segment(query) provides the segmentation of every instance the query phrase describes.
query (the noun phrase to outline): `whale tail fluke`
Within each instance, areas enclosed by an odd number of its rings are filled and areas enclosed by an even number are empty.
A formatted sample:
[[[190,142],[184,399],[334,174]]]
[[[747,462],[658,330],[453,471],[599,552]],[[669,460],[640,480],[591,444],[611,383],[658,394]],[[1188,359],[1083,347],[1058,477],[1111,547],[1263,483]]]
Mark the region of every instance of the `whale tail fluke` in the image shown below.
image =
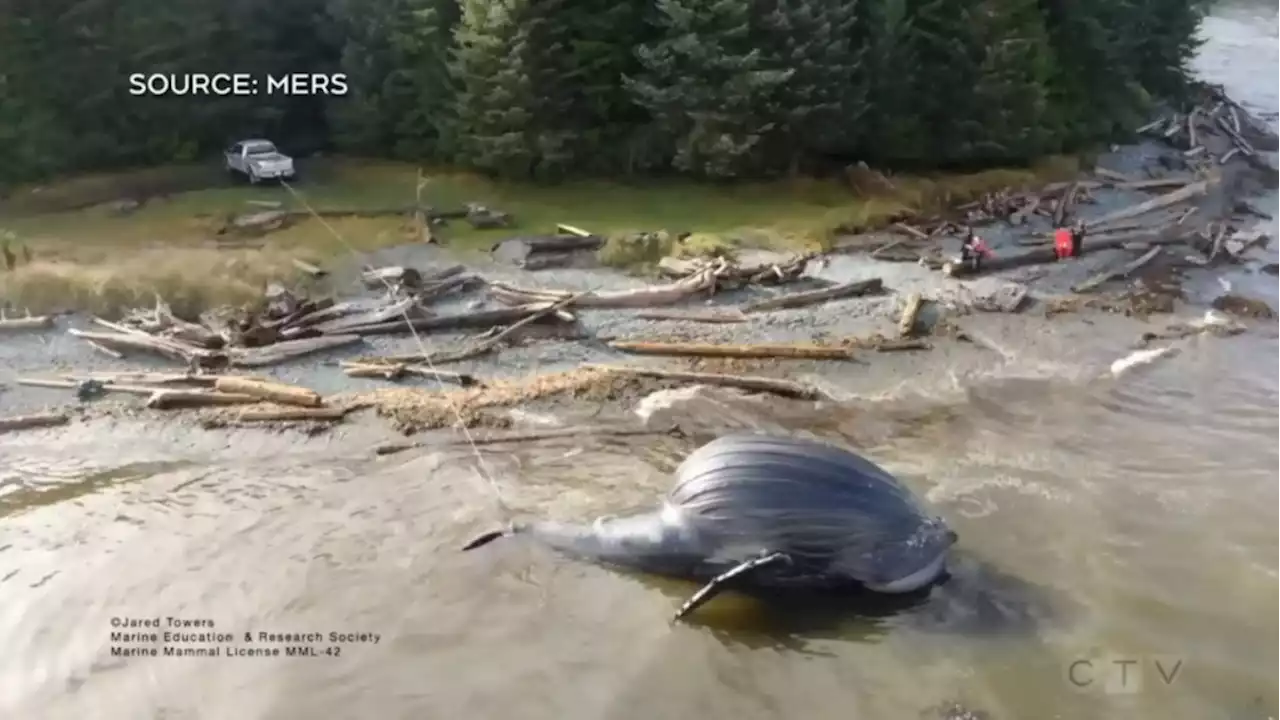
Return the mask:
[[[730,589],[738,578],[773,564],[788,564],[793,561],[789,555],[779,552],[774,552],[744,562],[725,572],[711,580],[686,601],[673,617],[672,622],[678,621],[696,610],[724,591]]]
[[[462,551],[471,551],[486,545],[498,539],[512,534],[512,529],[508,529],[489,531],[475,538],[462,547]]]

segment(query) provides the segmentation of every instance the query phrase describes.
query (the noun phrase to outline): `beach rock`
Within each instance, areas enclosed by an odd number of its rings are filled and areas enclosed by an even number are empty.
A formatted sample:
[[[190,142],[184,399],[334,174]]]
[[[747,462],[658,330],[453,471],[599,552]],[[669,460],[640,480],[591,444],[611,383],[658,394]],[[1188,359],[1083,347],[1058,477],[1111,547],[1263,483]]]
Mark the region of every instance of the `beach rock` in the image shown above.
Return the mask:
[[[968,284],[967,288],[972,295],[971,306],[976,310],[987,312],[1015,313],[1020,310],[1029,293],[1028,288],[1024,285],[995,278],[989,277],[979,279]]]
[[[112,215],[123,216],[131,214],[140,208],[141,204],[138,200],[132,199],[121,199],[107,204],[107,209]]]
[[[510,238],[499,243],[492,249],[492,256],[495,261],[519,267],[523,264],[532,252],[532,248],[529,243],[520,238]]]
[[[281,210],[267,210],[233,217],[228,224],[228,229],[241,234],[262,234],[281,229],[289,222],[290,214]]]
[[[513,219],[510,214],[492,209],[478,203],[466,203],[466,220],[476,229],[496,229],[513,227]]]
[[[1215,299],[1212,303],[1212,307],[1222,312],[1239,317],[1259,319],[1270,319],[1275,317],[1275,311],[1267,302],[1254,298],[1249,298],[1233,293],[1227,293]]]

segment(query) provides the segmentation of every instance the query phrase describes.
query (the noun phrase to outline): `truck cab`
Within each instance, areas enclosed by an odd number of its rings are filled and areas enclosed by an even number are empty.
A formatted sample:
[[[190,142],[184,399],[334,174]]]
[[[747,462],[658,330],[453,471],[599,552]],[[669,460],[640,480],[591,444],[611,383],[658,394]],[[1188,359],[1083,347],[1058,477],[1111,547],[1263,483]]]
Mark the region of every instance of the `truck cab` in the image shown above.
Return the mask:
[[[250,183],[256,184],[264,180],[277,179],[293,179],[295,175],[294,162],[292,158],[280,152],[274,143],[265,139],[248,139],[235,143],[225,150],[225,166],[228,172],[245,176]]]

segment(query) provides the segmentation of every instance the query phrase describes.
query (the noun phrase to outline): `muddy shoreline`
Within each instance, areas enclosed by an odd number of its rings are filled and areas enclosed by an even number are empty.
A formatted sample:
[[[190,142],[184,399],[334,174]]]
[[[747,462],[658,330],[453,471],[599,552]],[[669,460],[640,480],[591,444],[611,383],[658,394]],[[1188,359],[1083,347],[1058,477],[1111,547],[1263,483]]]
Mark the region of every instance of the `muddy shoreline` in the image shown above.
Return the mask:
[[[805,276],[790,284],[722,291],[664,307],[677,313],[719,311],[811,288],[880,279],[882,291],[789,309],[748,314],[743,321],[722,323],[646,318],[634,308],[572,308],[576,321],[549,332],[535,325],[493,353],[437,368],[516,387],[534,377],[578,372],[586,365],[610,365],[786,379],[816,388],[826,399],[841,402],[888,392],[942,393],[992,373],[1035,374],[1043,370],[1084,382],[1112,375],[1112,363],[1138,350],[1173,346],[1203,336],[1274,332],[1274,323],[1218,301],[1217,321],[1231,323],[1231,332],[1196,331],[1215,298],[1186,296],[1184,281],[1226,272],[1265,273],[1276,249],[1265,239],[1220,263],[1203,261],[1218,249],[1175,244],[1128,277],[1112,279],[1085,293],[1071,291],[1103,271],[1125,266],[1147,248],[1136,246],[1090,251],[1067,262],[1041,263],[969,279],[939,273],[937,257],[955,254],[955,240],[932,241],[933,263],[875,260],[868,251],[897,241],[882,232],[840,239],[829,253],[802,262]],[[529,426],[529,412],[600,416],[603,406],[622,423],[628,407],[653,390],[691,383],[598,376],[575,377],[556,389],[489,403],[468,414],[466,394],[420,378],[397,380],[349,378],[338,362],[359,357],[412,354],[475,344],[477,338],[465,332],[422,333],[423,346],[406,333],[366,337],[361,344],[250,371],[267,379],[307,387],[345,407],[360,407],[341,421],[363,440],[448,428],[462,410],[468,425],[498,432]],[[1091,180],[1096,186],[1075,216],[1088,223],[1165,193],[1132,187],[1155,178],[1207,178],[1207,191],[1174,206],[1187,233],[1221,241],[1227,222],[1241,234],[1262,219],[1247,200],[1273,186],[1274,178],[1258,169],[1263,160],[1231,152],[1231,137],[1200,137],[1210,157],[1228,159],[1193,172],[1183,151],[1164,138],[1118,149],[1100,158]],[[80,402],[70,390],[24,387],[18,378],[144,371],[175,372],[174,363],[145,357],[110,358],[66,331],[91,327],[88,318],[64,315],[53,329],[6,333],[0,340],[0,417],[45,412],[65,413],[78,422],[108,419],[227,428],[228,408],[187,411],[145,410],[137,397],[114,395]],[[342,299],[372,295],[353,292],[363,267],[402,266],[429,273],[461,261],[487,284],[594,294],[643,288],[654,282],[596,266],[527,271],[491,258],[459,257],[436,245],[417,244],[376,251],[329,270],[329,284]],[[797,343],[850,349],[848,358],[831,360],[656,357],[619,352],[610,341],[649,341],[744,345]],[[997,220],[975,225],[997,256],[1024,253],[1052,231],[1052,218],[1026,211],[1017,221]],[[878,351],[878,341],[898,337],[904,306],[917,293],[926,303],[919,317],[918,350]],[[503,306],[484,289],[434,300],[430,311],[446,315]],[[766,251],[744,250],[738,261],[776,267],[798,259]],[[1016,308],[993,308],[990,299],[1013,287],[1027,296]],[[1168,232],[1169,218],[1137,217],[1131,226],[1136,231]],[[262,426],[268,429],[299,428],[308,433],[329,432],[333,423],[326,421]],[[428,411],[413,397],[432,393]],[[75,432],[72,428],[25,431],[30,433]],[[442,406],[438,391],[455,393]]]

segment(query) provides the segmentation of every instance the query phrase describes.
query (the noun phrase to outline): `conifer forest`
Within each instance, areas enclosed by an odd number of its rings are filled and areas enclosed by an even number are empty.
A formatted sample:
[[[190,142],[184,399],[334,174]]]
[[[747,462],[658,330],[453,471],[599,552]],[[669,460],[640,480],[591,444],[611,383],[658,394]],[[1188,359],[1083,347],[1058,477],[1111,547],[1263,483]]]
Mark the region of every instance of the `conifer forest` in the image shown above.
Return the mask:
[[[888,168],[962,168],[1015,163],[1120,139],[1147,120],[1153,102],[1177,102],[1189,82],[1187,63],[1196,50],[1202,0],[168,0],[6,0],[0,14],[0,182],[26,181],[68,172],[203,160],[241,137],[270,137],[295,156],[321,151],[465,168],[504,178],[550,181],[568,177],[676,174],[712,178],[744,178],[815,172],[857,161]],[[133,96],[126,77],[134,73],[346,73],[350,91],[344,96]]]

